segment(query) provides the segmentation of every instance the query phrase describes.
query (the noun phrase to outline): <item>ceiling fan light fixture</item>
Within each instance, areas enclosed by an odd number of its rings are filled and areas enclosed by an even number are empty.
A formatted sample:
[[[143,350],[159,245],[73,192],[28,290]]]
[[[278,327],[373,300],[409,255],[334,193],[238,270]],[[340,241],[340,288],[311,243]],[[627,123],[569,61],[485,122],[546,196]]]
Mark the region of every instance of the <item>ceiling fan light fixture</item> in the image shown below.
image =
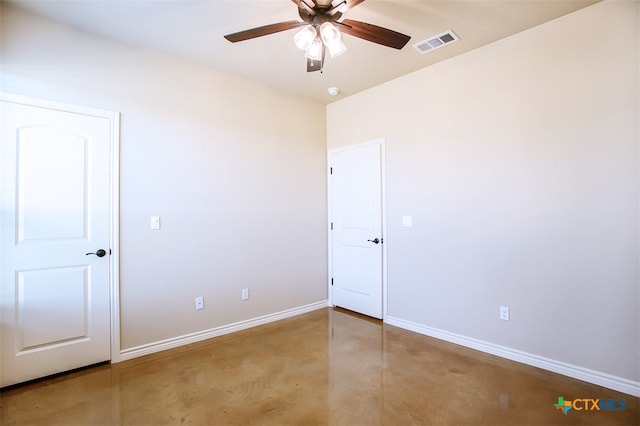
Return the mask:
[[[299,29],[294,36],[294,44],[305,53],[307,60],[307,72],[322,72],[327,50],[333,59],[348,50],[341,39],[341,30],[351,36],[399,50],[401,50],[412,37],[386,28],[364,22],[347,19],[343,19],[343,13],[364,2],[366,0],[291,0],[297,7],[300,20],[290,20],[261,26],[225,35],[224,38],[230,42],[234,43],[294,29]]]
[[[330,56],[334,58],[346,52],[347,48],[341,39],[341,34],[335,25],[334,25],[329,22],[324,22],[320,27],[320,32],[322,40],[329,51]]]
[[[336,40],[330,43],[325,43],[330,54],[331,58],[334,58],[341,55],[346,52],[347,49],[344,43],[339,39]]]
[[[294,39],[295,44],[300,50],[307,51],[317,36],[317,32],[315,28],[311,25],[306,25],[300,30],[295,34]]]
[[[324,22],[320,27],[320,32],[323,42],[327,45],[337,40],[340,40],[341,36],[340,32],[334,25],[329,22]]]
[[[305,57],[312,60],[317,61],[322,61],[322,55],[323,45],[320,37],[316,37],[311,43],[306,52]]]

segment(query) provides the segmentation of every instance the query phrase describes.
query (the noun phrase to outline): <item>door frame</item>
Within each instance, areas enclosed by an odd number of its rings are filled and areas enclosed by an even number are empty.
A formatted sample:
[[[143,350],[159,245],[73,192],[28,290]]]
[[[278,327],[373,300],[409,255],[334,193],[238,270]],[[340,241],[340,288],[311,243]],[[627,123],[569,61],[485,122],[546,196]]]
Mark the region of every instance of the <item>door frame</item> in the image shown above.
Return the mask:
[[[381,229],[383,242],[382,247],[382,319],[384,322],[387,315],[387,251],[388,239],[387,235],[386,186],[386,169],[385,138],[379,138],[364,142],[345,146],[328,150],[327,161],[327,221],[328,255],[328,275],[327,279],[328,295],[328,306],[333,307],[333,294],[332,277],[333,273],[332,250],[332,244],[333,240],[331,227],[332,217],[332,181],[331,176],[332,156],[336,153],[352,150],[374,145],[380,145],[381,191]]]
[[[120,134],[120,113],[118,112],[65,103],[0,91],[0,101],[42,108],[51,109],[108,119],[110,124],[109,169],[109,242],[111,253],[109,257],[110,325],[110,363],[120,362],[120,285],[119,280],[120,260],[119,241],[120,229],[119,212],[120,188],[119,184]]]

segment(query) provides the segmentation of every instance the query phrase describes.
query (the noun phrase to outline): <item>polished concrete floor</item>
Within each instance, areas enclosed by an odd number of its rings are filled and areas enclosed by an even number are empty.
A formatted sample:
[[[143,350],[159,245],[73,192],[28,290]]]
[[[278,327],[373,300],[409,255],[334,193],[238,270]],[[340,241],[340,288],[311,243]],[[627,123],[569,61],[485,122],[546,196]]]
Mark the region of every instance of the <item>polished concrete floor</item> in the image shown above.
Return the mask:
[[[150,425],[183,424],[217,425],[486,425],[640,425],[639,399],[604,388],[422,336],[339,310],[324,309],[275,323],[113,365],[104,365],[4,390],[0,394],[0,425]],[[565,415],[554,407],[560,395],[566,400],[587,398],[624,399],[627,409],[616,411],[570,411]]]

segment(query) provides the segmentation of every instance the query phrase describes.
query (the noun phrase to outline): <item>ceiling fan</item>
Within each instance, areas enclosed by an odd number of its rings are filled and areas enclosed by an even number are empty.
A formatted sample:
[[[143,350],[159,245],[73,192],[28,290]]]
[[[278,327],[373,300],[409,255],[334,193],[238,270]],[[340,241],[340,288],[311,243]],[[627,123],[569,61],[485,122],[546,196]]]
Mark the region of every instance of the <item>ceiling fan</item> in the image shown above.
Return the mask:
[[[229,41],[234,43],[296,28],[302,27],[293,38],[297,47],[304,51],[307,59],[307,72],[322,71],[324,63],[325,54],[327,50],[332,58],[346,52],[346,47],[341,39],[341,32],[359,38],[385,46],[401,50],[407,43],[411,37],[392,30],[367,23],[348,19],[341,19],[346,11],[360,4],[366,0],[291,0],[297,5],[299,15],[302,21],[293,20],[271,24],[242,31],[223,36]]]

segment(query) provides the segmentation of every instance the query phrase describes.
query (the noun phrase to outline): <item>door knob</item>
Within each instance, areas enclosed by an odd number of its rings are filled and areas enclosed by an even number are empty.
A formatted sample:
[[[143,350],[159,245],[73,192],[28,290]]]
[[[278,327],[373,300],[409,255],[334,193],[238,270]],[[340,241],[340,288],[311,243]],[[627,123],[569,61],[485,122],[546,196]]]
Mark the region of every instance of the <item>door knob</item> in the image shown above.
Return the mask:
[[[374,238],[376,239],[370,240],[370,239],[366,241],[373,242],[374,244],[378,244],[380,243],[380,239],[378,238]]]
[[[104,249],[100,249],[93,253],[87,253],[84,255],[96,255],[98,257],[102,257],[106,255],[106,251]]]

